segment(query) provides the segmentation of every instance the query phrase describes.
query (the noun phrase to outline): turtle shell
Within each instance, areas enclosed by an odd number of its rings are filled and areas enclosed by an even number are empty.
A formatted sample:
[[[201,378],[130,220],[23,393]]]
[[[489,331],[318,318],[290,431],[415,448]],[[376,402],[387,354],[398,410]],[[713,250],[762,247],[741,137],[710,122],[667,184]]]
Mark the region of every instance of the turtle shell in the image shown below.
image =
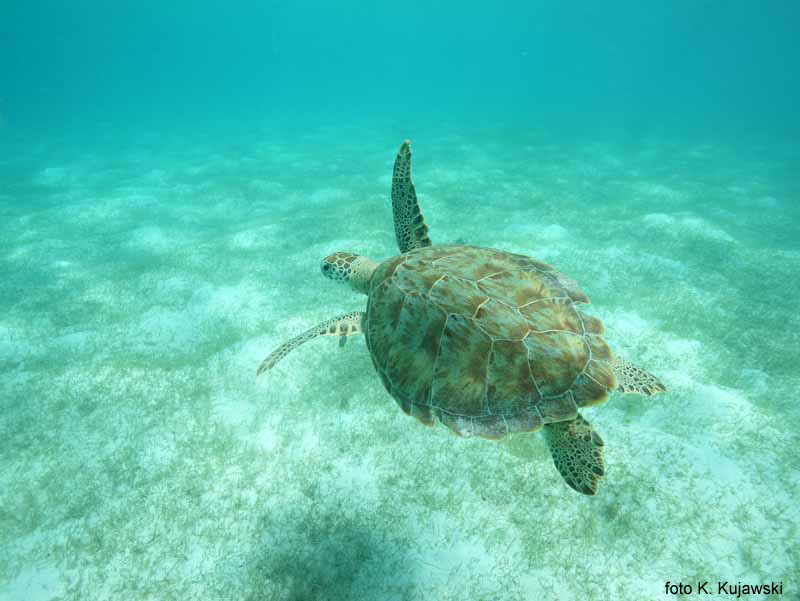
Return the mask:
[[[604,401],[616,385],[611,352],[603,336],[602,322],[581,312],[576,305],[590,301],[574,282],[548,265],[525,256],[492,249],[459,245],[440,245],[419,248],[380,263],[370,281],[365,332],[373,363],[385,386],[404,411],[431,425],[436,417],[459,435],[498,438],[510,432],[533,431],[545,424],[574,418],[579,408]]]

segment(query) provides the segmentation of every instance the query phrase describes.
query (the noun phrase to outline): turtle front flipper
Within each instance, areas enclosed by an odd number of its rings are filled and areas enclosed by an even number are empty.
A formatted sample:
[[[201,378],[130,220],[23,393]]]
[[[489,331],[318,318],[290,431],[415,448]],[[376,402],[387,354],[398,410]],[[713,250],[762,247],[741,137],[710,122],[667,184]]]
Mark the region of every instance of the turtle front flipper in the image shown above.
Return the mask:
[[[666,387],[653,375],[641,368],[619,357],[615,357],[612,367],[616,377],[617,383],[617,390],[623,393],[632,393],[650,396],[666,391]]]
[[[599,481],[604,474],[603,441],[588,422],[579,414],[575,419],[547,424],[544,428],[544,434],[549,446],[555,466],[568,485],[575,490],[583,494],[592,495],[596,493]]]
[[[347,336],[363,332],[362,323],[365,313],[361,311],[356,311],[326,321],[285,342],[277,348],[262,362],[257,371],[257,376],[270,369],[290,352],[302,344],[319,336],[329,335],[340,336],[340,346]]]
[[[415,248],[431,246],[432,242],[428,236],[428,230],[418,204],[415,188],[411,175],[411,154],[410,141],[406,140],[400,147],[394,164],[391,193],[396,237],[400,252],[404,253]]]

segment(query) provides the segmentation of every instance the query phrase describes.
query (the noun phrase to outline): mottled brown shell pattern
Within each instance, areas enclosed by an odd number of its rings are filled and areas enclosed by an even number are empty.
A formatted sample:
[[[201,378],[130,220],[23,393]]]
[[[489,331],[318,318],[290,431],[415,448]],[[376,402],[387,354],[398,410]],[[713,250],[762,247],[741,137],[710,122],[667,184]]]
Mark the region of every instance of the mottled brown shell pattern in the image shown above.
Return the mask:
[[[510,432],[538,430],[543,424],[575,418],[578,408],[604,401],[616,384],[612,366],[613,356],[603,336],[602,322],[579,311],[576,304],[590,302],[576,283],[546,264],[521,255],[485,248],[457,245],[421,247],[381,263],[371,278],[365,326],[366,341],[375,367],[387,389],[405,412],[431,425],[435,416],[458,434],[498,438]]]

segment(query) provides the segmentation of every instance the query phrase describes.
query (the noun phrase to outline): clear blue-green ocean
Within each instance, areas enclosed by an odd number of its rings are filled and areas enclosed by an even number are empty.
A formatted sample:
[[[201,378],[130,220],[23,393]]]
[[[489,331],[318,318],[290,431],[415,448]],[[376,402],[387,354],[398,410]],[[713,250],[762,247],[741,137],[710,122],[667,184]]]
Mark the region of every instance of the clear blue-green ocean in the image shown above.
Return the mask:
[[[0,1],[0,601],[469,601],[722,599],[800,600],[800,4],[794,1],[674,0],[595,2],[171,1]],[[666,392],[652,396],[612,391],[607,402],[580,409],[604,444],[605,473],[594,496],[573,491],[556,468],[543,432],[516,432],[497,440],[459,436],[439,421],[431,428],[403,412],[382,383],[363,335],[316,337],[257,378],[260,362],[283,342],[336,316],[367,309],[367,296],[322,276],[319,261],[339,250],[382,261],[398,255],[391,196],[394,156],[411,139],[415,192],[433,243],[474,245],[534,257],[577,282],[591,302],[580,309],[603,323],[609,348],[663,381]],[[540,356],[535,368],[558,370],[554,358]]]

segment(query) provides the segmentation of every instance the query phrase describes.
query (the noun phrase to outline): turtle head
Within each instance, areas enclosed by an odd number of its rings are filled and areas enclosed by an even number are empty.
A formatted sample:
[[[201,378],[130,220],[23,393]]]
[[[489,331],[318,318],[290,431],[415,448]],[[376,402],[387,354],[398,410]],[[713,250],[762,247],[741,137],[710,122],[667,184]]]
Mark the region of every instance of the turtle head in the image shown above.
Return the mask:
[[[366,257],[346,252],[337,252],[321,260],[321,268],[323,275],[335,281],[346,282],[355,290],[365,294],[369,293],[369,281],[378,264]]]

